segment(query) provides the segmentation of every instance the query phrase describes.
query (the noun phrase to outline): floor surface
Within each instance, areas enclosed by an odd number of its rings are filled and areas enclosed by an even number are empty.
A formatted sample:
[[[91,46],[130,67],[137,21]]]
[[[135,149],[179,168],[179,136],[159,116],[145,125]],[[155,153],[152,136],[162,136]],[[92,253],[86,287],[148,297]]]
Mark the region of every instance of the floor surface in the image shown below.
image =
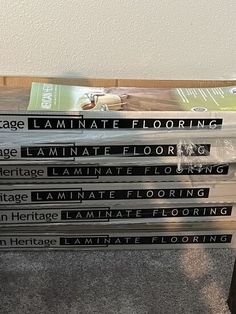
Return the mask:
[[[124,251],[62,252],[16,252],[0,254],[0,314],[7,314],[42,314],[52,313],[59,314],[85,314],[95,313],[110,314],[114,313],[127,314],[170,314],[188,314],[192,313],[211,314],[220,314],[229,313],[226,302],[228,294],[236,251],[225,249],[192,249],[190,250]]]

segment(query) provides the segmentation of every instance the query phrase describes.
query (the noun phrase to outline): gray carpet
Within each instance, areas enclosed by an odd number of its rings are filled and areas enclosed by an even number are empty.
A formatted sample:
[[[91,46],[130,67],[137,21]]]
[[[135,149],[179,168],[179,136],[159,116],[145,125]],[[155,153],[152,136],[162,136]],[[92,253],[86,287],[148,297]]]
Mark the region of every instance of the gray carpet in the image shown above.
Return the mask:
[[[187,314],[191,313],[212,314],[218,314],[229,313],[226,303],[236,252],[232,250],[211,250],[198,249],[194,250],[167,250],[145,251],[75,252],[16,252],[0,254],[0,314],[28,314],[51,313],[60,314],[95,313],[110,314],[114,313],[129,314],[160,313]]]

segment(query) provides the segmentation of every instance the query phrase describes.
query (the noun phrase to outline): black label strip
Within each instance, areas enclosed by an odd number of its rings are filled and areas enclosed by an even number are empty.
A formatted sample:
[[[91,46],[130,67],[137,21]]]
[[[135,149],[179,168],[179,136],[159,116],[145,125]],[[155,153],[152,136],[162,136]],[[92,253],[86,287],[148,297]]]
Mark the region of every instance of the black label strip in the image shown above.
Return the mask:
[[[110,236],[104,237],[60,237],[60,245],[65,246],[90,246],[88,245],[97,246],[107,246],[124,245],[122,246],[129,245],[143,245],[166,244],[184,244],[189,243],[187,244],[212,243],[230,243],[232,238],[232,234],[223,235],[219,235],[212,234],[214,235],[187,235],[185,236],[181,235],[170,236],[172,235],[164,236],[155,236],[147,237],[149,236],[134,237],[130,236],[124,237],[114,237]]]
[[[195,198],[208,198],[210,189],[208,188],[174,188],[172,189],[144,189],[122,190],[89,190],[83,191],[82,189],[74,190],[65,190],[31,191],[31,201],[34,202],[71,202],[75,201],[77,202],[81,202],[84,200],[88,201],[91,200],[119,200],[142,199],[175,199],[184,198],[188,199]]]
[[[18,112],[17,114],[11,113],[1,113],[0,118],[0,131],[23,131],[28,130],[32,131],[43,130],[49,131],[62,130],[69,130],[112,129],[116,130],[119,129],[152,129],[183,130],[194,129],[199,130],[203,129],[212,130],[221,129],[223,124],[223,119],[205,118],[207,119],[195,118],[190,119],[188,118],[168,118],[159,119],[147,118],[143,119],[135,118],[132,119],[128,118],[91,118],[84,118],[84,116],[79,114],[73,113],[73,115],[69,115],[65,113],[52,112],[51,114],[47,113],[46,115],[42,113],[22,113]],[[88,111],[86,114],[90,114]],[[119,111],[118,115],[120,115]]]
[[[211,146],[210,144],[186,144],[182,145],[172,144],[166,145],[111,145],[107,146],[103,145],[94,146],[88,145],[81,146],[73,145],[59,145],[25,146],[21,146],[21,158],[72,158],[79,157],[99,156],[114,157],[114,156],[125,157],[174,157],[182,155],[183,156],[209,156],[210,152]]]
[[[162,165],[158,166],[78,166],[51,166],[47,167],[47,176],[50,177],[87,177],[98,178],[101,176],[107,177],[112,176],[171,176],[178,175],[176,176],[193,175],[227,175],[229,170],[229,165],[202,165],[201,167],[197,166],[187,166],[179,169],[177,165]],[[0,169],[0,176],[1,174],[1,167]]]
[[[212,130],[221,129],[223,123],[223,119],[186,119],[182,118],[178,119],[151,119],[147,118],[145,119],[103,118],[98,119],[84,118],[82,115],[78,117],[74,117],[72,116],[64,118],[65,117],[48,117],[43,115],[39,117],[28,117],[28,130],[65,130],[88,129],[161,129],[165,128],[169,130],[174,129],[181,129],[179,130],[188,129],[207,129]]]
[[[74,210],[61,210],[61,220],[66,222],[66,221],[101,220],[107,220],[134,219],[147,219],[164,218],[187,217],[200,217],[231,216],[232,212],[232,206],[209,206],[201,207],[196,206],[194,207],[185,207],[181,208],[177,207],[167,208],[161,208],[129,209],[112,209],[108,208],[104,209],[100,209]]]
[[[215,175],[220,176],[229,174],[230,166],[227,164],[212,164],[197,166],[192,165],[180,167],[180,168],[176,165],[161,165],[139,166],[106,166],[76,165],[70,164],[72,165],[64,165],[48,166],[40,165],[32,166],[22,165],[11,166],[13,165],[0,166],[0,180],[14,180],[35,179],[39,180],[63,178],[81,179],[82,180],[86,178],[98,180],[101,177],[122,177],[126,179],[132,176],[137,177],[139,176],[143,178],[151,176],[159,177],[160,176],[192,176]]]

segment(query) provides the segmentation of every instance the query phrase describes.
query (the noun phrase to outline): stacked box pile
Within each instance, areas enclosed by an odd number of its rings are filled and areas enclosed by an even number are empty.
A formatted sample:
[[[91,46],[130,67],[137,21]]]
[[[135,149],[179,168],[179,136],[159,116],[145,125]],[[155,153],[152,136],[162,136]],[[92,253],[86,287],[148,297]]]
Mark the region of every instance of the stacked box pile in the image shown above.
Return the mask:
[[[64,86],[33,83],[29,104],[19,104],[18,110],[7,108],[0,102],[1,114],[0,129],[0,250],[25,249],[102,249],[141,248],[236,247],[236,195],[235,191],[236,183],[236,135],[235,123],[236,115],[236,87],[212,88],[145,89],[141,88],[97,88]]]

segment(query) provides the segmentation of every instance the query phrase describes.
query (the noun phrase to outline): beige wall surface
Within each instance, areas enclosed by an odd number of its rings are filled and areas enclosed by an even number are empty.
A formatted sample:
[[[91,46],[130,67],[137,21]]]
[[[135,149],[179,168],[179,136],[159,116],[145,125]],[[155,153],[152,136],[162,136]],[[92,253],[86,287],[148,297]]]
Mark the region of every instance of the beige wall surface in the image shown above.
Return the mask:
[[[236,24],[236,0],[93,0],[0,0],[0,75],[52,76],[70,76],[99,78],[174,79],[236,79],[236,38],[235,34]]]

